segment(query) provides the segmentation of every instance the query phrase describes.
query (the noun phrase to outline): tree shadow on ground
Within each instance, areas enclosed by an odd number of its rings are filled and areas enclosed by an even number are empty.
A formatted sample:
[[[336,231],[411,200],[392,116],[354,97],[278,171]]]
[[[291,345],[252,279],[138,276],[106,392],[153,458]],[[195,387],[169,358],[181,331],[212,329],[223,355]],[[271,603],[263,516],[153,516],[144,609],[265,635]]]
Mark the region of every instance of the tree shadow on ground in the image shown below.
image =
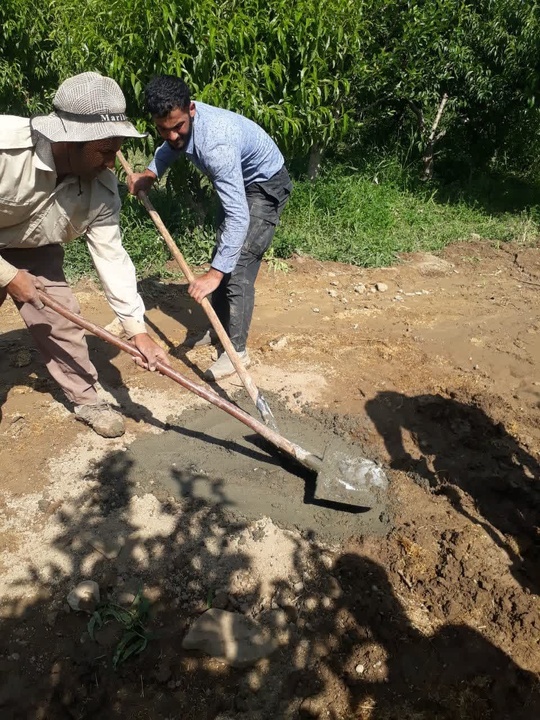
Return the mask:
[[[536,593],[540,593],[540,542],[538,532],[540,525],[540,464],[506,429],[502,423],[495,423],[480,407],[435,395],[408,397],[398,392],[381,392],[366,404],[366,411],[383,439],[393,468],[413,473],[425,487],[445,494],[456,509],[473,522],[481,525],[497,545],[504,549],[511,561],[513,573],[521,584]],[[473,510],[468,509],[464,499],[464,493],[473,500]],[[421,455],[416,459],[410,452]]]
[[[43,499],[51,505],[37,521],[46,527],[50,546],[44,560],[34,556],[12,574],[10,592],[2,603],[0,709],[5,720],[115,720],[128,717],[150,720],[215,720],[220,713],[244,720],[297,720],[367,718],[371,720],[532,720],[540,711],[538,689],[531,674],[521,670],[509,657],[470,627],[449,624],[422,631],[412,623],[383,566],[358,552],[336,552],[331,563],[324,547],[291,534],[288,555],[279,559],[292,565],[287,577],[264,585],[265,577],[256,571],[256,542],[265,542],[265,522],[251,525],[232,513],[224,494],[225,477],[213,479],[211,502],[181,501],[139,493],[136,469],[125,452],[112,452],[86,469],[84,480],[67,493],[54,484]],[[227,591],[227,609],[254,617],[281,641],[273,656],[244,671],[182,648],[181,641],[190,623],[211,604],[219,588]],[[123,633],[120,626],[111,635],[106,626],[91,638],[88,631],[89,615],[65,611],[67,589],[86,577],[99,582],[103,601],[121,602],[118,593],[140,585],[153,603],[148,628],[152,636],[146,649],[113,669],[113,656]],[[199,479],[171,467],[171,479],[185,488]]]

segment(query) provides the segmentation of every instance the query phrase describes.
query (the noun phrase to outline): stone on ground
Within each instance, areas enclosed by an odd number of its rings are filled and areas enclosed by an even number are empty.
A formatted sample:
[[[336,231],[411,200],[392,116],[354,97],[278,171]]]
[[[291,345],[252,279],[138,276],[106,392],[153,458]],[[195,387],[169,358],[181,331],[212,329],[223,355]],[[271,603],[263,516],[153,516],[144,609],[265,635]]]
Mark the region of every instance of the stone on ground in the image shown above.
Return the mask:
[[[278,646],[277,640],[271,636],[270,632],[248,617],[228,611],[212,608],[203,614],[194,622],[182,643],[182,647],[187,650],[199,650],[211,656],[224,661],[234,667],[246,667],[271,654]]]
[[[87,580],[78,584],[67,596],[67,602],[71,609],[75,611],[81,610],[92,614],[100,600],[100,592],[98,584],[95,581]]]

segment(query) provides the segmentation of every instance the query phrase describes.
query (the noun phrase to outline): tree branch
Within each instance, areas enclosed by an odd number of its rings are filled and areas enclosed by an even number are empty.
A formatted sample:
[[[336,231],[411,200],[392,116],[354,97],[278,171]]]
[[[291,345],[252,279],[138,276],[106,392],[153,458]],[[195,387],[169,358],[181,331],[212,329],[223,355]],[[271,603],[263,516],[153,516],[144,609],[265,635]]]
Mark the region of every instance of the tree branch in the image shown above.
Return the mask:
[[[426,145],[423,156],[423,172],[422,179],[425,181],[431,180],[433,175],[434,147],[435,143],[443,137],[446,131],[442,130],[437,133],[437,129],[446,105],[449,98],[447,93],[444,93],[441,99]]]

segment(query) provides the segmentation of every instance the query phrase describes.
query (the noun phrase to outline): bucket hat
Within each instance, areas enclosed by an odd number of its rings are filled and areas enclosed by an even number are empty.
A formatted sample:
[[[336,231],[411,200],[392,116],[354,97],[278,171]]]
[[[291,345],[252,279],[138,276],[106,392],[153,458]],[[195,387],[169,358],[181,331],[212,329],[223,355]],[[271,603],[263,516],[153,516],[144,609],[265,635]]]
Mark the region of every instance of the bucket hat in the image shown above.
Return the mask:
[[[124,95],[119,85],[112,79],[93,72],[86,72],[67,79],[61,84],[55,95],[53,102],[54,112],[47,115],[36,116],[31,119],[32,129],[51,142],[83,142],[99,140],[114,137],[145,137],[146,133],[139,133],[129,121],[125,113],[126,103]]]

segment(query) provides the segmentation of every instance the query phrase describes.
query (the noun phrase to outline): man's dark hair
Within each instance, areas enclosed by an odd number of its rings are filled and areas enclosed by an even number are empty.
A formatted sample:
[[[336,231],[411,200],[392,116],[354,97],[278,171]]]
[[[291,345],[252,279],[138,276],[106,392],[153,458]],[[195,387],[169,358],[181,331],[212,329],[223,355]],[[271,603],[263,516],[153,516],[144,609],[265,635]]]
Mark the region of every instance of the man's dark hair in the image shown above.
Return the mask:
[[[190,104],[190,94],[189,89],[184,81],[180,78],[170,75],[159,75],[152,78],[145,88],[145,106],[147,111],[153,116],[160,118],[166,117],[169,113],[175,109],[179,109],[183,111],[188,111]]]

